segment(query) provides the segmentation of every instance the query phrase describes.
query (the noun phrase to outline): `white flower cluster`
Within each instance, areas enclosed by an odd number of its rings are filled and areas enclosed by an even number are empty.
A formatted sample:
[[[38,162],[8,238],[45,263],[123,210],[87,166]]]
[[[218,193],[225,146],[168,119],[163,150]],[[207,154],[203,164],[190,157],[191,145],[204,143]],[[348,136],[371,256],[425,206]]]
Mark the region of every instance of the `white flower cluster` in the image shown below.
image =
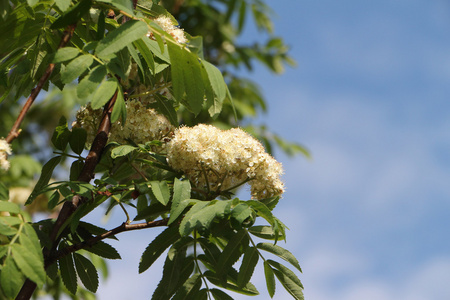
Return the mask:
[[[168,17],[163,15],[161,15],[157,18],[153,20],[163,29],[163,30],[171,35],[178,43],[182,44],[187,43],[187,40],[184,31],[180,28],[174,25],[173,21]],[[153,34],[149,34],[150,38]]]
[[[174,130],[174,128],[164,115],[159,114],[153,109],[146,108],[139,100],[131,100],[126,102],[127,112],[127,120],[124,126],[121,121],[115,122],[112,126],[109,138],[110,141],[115,141],[119,143],[126,143],[129,139],[138,144],[154,140],[161,140]],[[71,126],[85,128],[88,134],[87,141],[87,145],[91,145],[95,137],[101,119],[102,109],[94,110],[88,105],[82,108],[77,112],[76,120]]]
[[[7,161],[7,156],[12,154],[12,151],[10,145],[4,138],[0,139],[0,168],[6,170],[8,170],[10,166],[10,164],[8,160]]]
[[[277,195],[281,195],[284,191],[284,186],[280,178],[283,172],[282,165],[267,153],[261,143],[239,128],[227,130],[221,130],[213,126],[201,124],[193,127],[182,127],[176,130],[167,147],[168,151],[168,163],[176,170],[183,171],[197,188],[204,189],[215,192],[227,190],[248,181],[251,187],[252,199],[262,199]]]

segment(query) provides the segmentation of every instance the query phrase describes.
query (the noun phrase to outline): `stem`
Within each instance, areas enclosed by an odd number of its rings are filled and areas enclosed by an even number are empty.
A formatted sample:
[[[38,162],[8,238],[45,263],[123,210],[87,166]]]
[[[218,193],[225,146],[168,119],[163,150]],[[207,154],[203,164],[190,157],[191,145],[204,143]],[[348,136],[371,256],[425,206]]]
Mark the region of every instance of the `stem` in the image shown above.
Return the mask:
[[[193,233],[194,241],[194,261],[196,266],[203,281],[207,290],[209,291],[209,288],[206,280],[202,273],[198,262],[197,255],[196,246],[197,248],[197,230],[195,229]],[[208,297],[210,300],[210,296],[208,292]]]
[[[130,218],[128,213],[123,205],[118,198],[113,195],[110,197],[113,198],[119,205],[124,212],[126,216],[127,219],[125,223],[128,224],[130,224]]]
[[[84,158],[83,157],[79,155],[80,156],[77,156],[70,154],[62,152],[54,151],[52,152],[55,154],[57,154],[63,156],[71,157],[76,159],[80,159],[84,160]]]
[[[100,241],[123,232],[163,226],[167,226],[168,218],[160,220],[147,222],[143,223],[131,224],[123,223],[119,226],[109,231],[86,240],[80,243],[72,245],[68,247],[59,250],[52,255],[47,258],[45,262],[45,266],[46,268],[64,256],[82,249],[86,248],[91,247]]]
[[[21,131],[20,126],[24,119],[28,111],[40,92],[46,82],[51,75],[54,69],[55,65],[54,63],[50,63],[42,76],[39,80],[35,88],[33,88],[28,98],[11,129],[11,130],[5,140],[10,144],[14,139],[18,137]],[[64,33],[60,42],[58,49],[65,47],[71,38],[75,29],[75,25],[70,25]]]

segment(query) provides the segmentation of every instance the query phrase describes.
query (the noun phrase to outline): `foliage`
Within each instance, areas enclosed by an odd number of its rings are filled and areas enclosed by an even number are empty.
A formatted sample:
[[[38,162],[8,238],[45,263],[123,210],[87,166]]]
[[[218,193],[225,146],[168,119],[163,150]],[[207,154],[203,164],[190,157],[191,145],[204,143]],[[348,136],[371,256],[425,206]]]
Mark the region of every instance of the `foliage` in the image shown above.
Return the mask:
[[[210,192],[211,174],[206,179],[208,190],[204,190],[167,160],[167,149],[176,126],[209,123],[224,128],[250,124],[249,119],[267,107],[256,84],[239,76],[236,70],[241,66],[251,69],[255,59],[275,72],[281,72],[285,63],[293,63],[282,40],[274,35],[267,7],[261,0],[201,1],[177,1],[79,0],[12,0],[0,3],[0,99],[5,122],[0,134],[7,135],[6,129],[13,128],[7,138],[9,143],[14,140],[11,167],[7,172],[0,169],[0,297],[28,299],[36,286],[56,298],[63,292],[76,299],[93,298],[99,284],[98,269],[107,274],[104,259],[120,259],[120,255],[106,240],[126,231],[160,227],[167,227],[144,249],[138,269],[144,273],[167,251],[161,280],[151,299],[231,299],[227,290],[251,296],[260,294],[250,281],[260,258],[264,266],[268,293],[272,298],[275,292],[275,277],[295,299],[303,299],[302,285],[295,272],[279,262],[264,257],[265,252],[278,257],[301,272],[297,258],[276,243],[286,237],[286,227],[273,213],[281,195],[263,199],[244,200],[234,197],[236,187],[256,178],[248,178],[232,188]],[[124,223],[108,231],[81,219],[98,207],[106,207],[106,213],[118,208],[124,212]],[[269,151],[275,143],[288,154],[307,153],[301,146],[285,140],[262,127],[248,125],[247,129],[262,141]],[[250,10],[258,29],[272,34],[266,44],[239,45],[237,39],[246,22]],[[161,116],[165,128],[152,131],[147,124],[135,122],[136,114],[129,114],[131,104],[137,102]],[[41,88],[48,92],[46,100],[37,100],[32,109],[18,112],[19,100],[30,95],[26,103],[31,105]],[[13,193],[32,184],[24,208],[13,201]],[[37,211],[53,212],[53,218],[33,222],[31,215]],[[113,135],[118,126],[133,133],[127,139],[115,140]],[[64,114],[72,120],[75,106],[91,103],[77,114],[76,122],[71,127]],[[137,138],[145,126],[152,138],[142,141]],[[13,129],[20,124],[28,111],[23,132]],[[168,31],[160,17],[174,25]],[[36,182],[34,176],[38,169],[40,174]],[[177,27],[178,19],[185,32]],[[15,123],[11,115],[19,115]]]

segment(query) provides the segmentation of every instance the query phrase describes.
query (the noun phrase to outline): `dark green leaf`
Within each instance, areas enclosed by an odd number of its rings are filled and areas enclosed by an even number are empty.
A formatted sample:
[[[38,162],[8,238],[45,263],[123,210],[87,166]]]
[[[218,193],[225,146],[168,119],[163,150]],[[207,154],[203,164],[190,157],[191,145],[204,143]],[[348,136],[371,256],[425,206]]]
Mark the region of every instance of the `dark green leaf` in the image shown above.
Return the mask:
[[[201,110],[203,106],[204,102],[204,97],[205,89],[203,83],[202,73],[200,61],[198,59],[194,54],[183,49],[183,60],[181,61],[183,70],[184,78],[184,85],[187,97],[187,100],[190,108],[194,114],[198,114]]]
[[[177,114],[173,105],[173,101],[166,98],[161,95],[157,94],[153,95],[155,96],[156,101],[155,103],[158,111],[164,115],[169,120],[171,124],[177,127],[179,125],[178,120]]]
[[[249,282],[253,274],[255,268],[258,262],[259,256],[259,254],[256,248],[252,247],[248,247],[245,252],[243,258],[239,271],[237,282],[238,287],[242,288],[243,287]]]
[[[168,185],[166,181],[150,181],[151,189],[156,198],[161,204],[166,205],[167,205],[170,200],[170,193]]]
[[[219,258],[217,266],[217,275],[221,280],[222,282],[226,281],[226,276],[229,270],[232,266],[239,258],[242,254],[247,246],[249,241],[246,230],[241,230],[234,234],[225,247]]]
[[[39,258],[39,254],[34,251],[34,249],[29,249],[22,245],[16,243],[11,246],[12,251],[12,255],[16,264],[25,276],[37,284],[38,287],[41,288],[45,282],[46,278],[43,261]]]
[[[260,238],[266,239],[269,240],[275,240],[276,237],[273,228],[270,226],[253,226],[248,229],[248,230],[250,233]],[[284,240],[285,237],[282,235],[277,238],[283,240]]]
[[[60,195],[58,191],[54,191],[50,197],[47,206],[49,210],[51,210],[55,208],[59,202],[60,198]]]
[[[137,149],[139,148],[134,146],[128,145],[122,145],[115,148],[111,151],[111,158],[115,159],[118,157],[124,156],[128,154]]]
[[[216,274],[210,271],[209,270],[204,273],[204,276],[211,282],[216,285],[221,286],[222,286],[228,290],[232,291],[246,295],[252,296],[259,295],[259,293],[255,286],[249,282],[244,288],[239,288],[236,283],[237,273],[234,269],[229,270],[234,274],[228,274],[228,280],[225,285],[221,280],[220,281]]]
[[[70,25],[75,24],[79,21],[84,14],[88,12],[91,6],[92,2],[91,0],[82,0],[74,6],[61,15],[58,19],[56,19],[50,27],[52,29],[64,28]]]
[[[98,86],[104,79],[107,73],[106,67],[103,65],[98,65],[91,70],[88,75],[83,78],[77,86],[77,94],[80,99],[84,99],[88,98],[91,94],[95,92]]]
[[[191,295],[192,295],[198,291],[202,285],[201,278],[200,274],[195,274],[187,280],[178,291],[172,299],[173,300],[187,300],[192,299]]]
[[[200,202],[200,200],[192,199],[187,199],[180,202],[180,203],[171,209],[171,215],[168,224],[170,224],[174,222],[188,206],[193,205]]]
[[[3,263],[0,274],[0,283],[1,289],[4,293],[6,297],[11,298],[15,298],[21,288],[23,281],[21,273],[17,267],[12,257],[11,256],[7,256]]]
[[[12,202],[4,201],[0,201],[0,212],[8,212],[14,214],[19,214],[20,212],[20,208],[18,204]]]
[[[129,44],[141,38],[147,34],[148,30],[147,24],[145,22],[136,20],[130,20],[117,28],[113,30],[104,38],[100,41],[96,49],[97,56],[102,57],[107,57],[112,54],[117,52],[124,48]]]
[[[76,57],[80,54],[80,50],[78,48],[72,47],[65,47],[57,50],[52,60],[52,63],[58,63],[74,59]]]
[[[147,247],[142,255],[139,266],[139,273],[141,273],[148,269],[165,250],[176,241],[180,238],[177,227],[173,226],[166,229],[153,240]]]
[[[61,81],[66,84],[70,83],[80,76],[82,74],[87,71],[93,62],[93,56],[89,54],[85,54],[80,56],[79,56],[71,61],[61,73]]]
[[[98,88],[94,93],[91,104],[92,109],[98,109],[104,106],[113,96],[117,90],[118,86],[117,80],[113,79],[109,79],[111,80],[106,80],[102,82]]]
[[[279,196],[275,196],[273,197],[267,198],[259,200],[261,202],[267,206],[270,210],[273,210],[278,203],[280,199],[280,197]]]
[[[71,135],[71,131],[69,130],[67,125],[67,121],[65,117],[61,117],[59,121],[59,125],[56,127],[51,139],[52,142],[56,149],[64,151],[69,141]]]
[[[295,267],[301,272],[302,272],[298,261],[292,253],[285,249],[277,245],[276,245],[269,243],[259,243],[256,247],[259,249],[266,251],[278,256],[286,261],[290,263]]]
[[[294,299],[300,300],[304,300],[303,289],[303,287],[299,285],[295,282],[288,276],[281,271],[274,269],[273,271],[278,279],[286,290],[292,295]]]
[[[273,271],[278,279],[289,293],[296,299],[302,300],[304,299],[303,294],[303,286],[301,282],[295,274],[295,273],[283,265],[275,261],[269,259],[267,261],[270,265],[274,267]]]
[[[68,291],[74,295],[76,295],[77,287],[77,276],[74,265],[72,254],[70,254],[63,256],[59,261],[59,267],[62,280],[64,284]]]
[[[8,200],[9,198],[9,189],[3,184],[5,183],[0,182],[0,201]]]
[[[84,162],[80,160],[77,160],[73,162],[70,169],[70,180],[72,181],[76,181],[81,173],[82,170],[84,166]]]
[[[178,285],[183,266],[186,256],[186,247],[192,243],[193,238],[189,237],[184,237],[175,243],[170,249],[167,255],[163,270],[163,276],[161,282],[165,290],[166,294],[171,295],[175,292]]]
[[[174,215],[174,213],[177,208],[181,202],[182,201],[186,199],[189,199],[191,194],[191,186],[189,181],[187,180],[180,180],[177,178],[174,179],[173,196],[171,210],[171,215],[169,221],[169,225],[177,218],[179,214],[178,215]],[[187,206],[187,205],[179,212],[181,213]]]
[[[53,171],[58,164],[59,164],[61,160],[61,156],[58,156],[51,159],[43,166],[42,170],[41,175],[32,192],[26,203],[26,205],[31,204],[36,197],[40,194],[42,190],[48,183],[53,173]]]
[[[88,251],[104,258],[111,259],[121,259],[120,255],[115,248],[108,244],[101,241],[95,244],[91,247],[88,247],[84,249]]]
[[[220,71],[215,66],[208,62],[204,60],[202,60],[202,64],[206,71],[208,75],[209,81],[214,92],[214,93],[220,102],[223,102],[226,96],[226,88],[227,90],[226,84]]]
[[[264,271],[266,282],[267,289],[269,294],[272,299],[274,295],[276,287],[275,279],[273,270],[269,263],[266,261],[264,261]]]
[[[97,0],[97,2],[101,2],[110,4],[116,8],[125,12],[131,15],[135,15],[134,14],[132,3],[132,2],[128,0]]]
[[[215,300],[233,300],[233,298],[221,290],[213,288],[210,291],[213,296]]]
[[[74,253],[74,260],[76,268],[78,275],[86,289],[94,293],[97,291],[99,283],[97,271],[95,267],[90,260],[79,254]]]
[[[87,131],[83,128],[72,128],[72,133],[70,136],[69,140],[69,144],[72,150],[77,154],[81,154],[84,149],[84,148],[86,141],[87,135]]]
[[[186,214],[179,226],[179,231],[182,236],[185,236],[191,233],[194,228],[195,223],[190,222],[191,217],[195,215],[210,203],[206,202],[200,201],[202,202],[197,202]],[[180,205],[178,206],[181,206],[181,202]]]
[[[247,204],[243,203],[240,203],[233,209],[231,214],[231,218],[235,219],[239,224],[241,224],[248,218],[252,215],[252,211]]]

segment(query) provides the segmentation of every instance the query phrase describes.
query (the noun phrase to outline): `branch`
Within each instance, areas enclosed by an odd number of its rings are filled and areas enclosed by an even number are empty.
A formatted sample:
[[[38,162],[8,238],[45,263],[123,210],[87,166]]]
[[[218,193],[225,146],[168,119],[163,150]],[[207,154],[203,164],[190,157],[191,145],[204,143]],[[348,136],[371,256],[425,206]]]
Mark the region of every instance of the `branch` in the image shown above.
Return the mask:
[[[18,137],[21,131],[19,128],[26,114],[33,103],[39,94],[42,88],[48,79],[51,75],[54,69],[55,65],[54,63],[50,63],[42,76],[39,80],[35,88],[33,88],[31,92],[18,117],[13,125],[11,130],[5,140],[10,144],[14,139]],[[58,47],[58,49],[65,47],[71,38],[75,29],[76,25],[70,25],[64,32],[62,38]]]
[[[168,222],[168,218],[165,219],[135,224],[128,224],[125,222],[119,226],[109,231],[86,240],[80,243],[61,249],[56,252],[45,261],[45,266],[46,268],[64,256],[77,251],[83,249],[91,247],[100,241],[109,237],[114,236],[120,233],[128,231],[137,230],[155,227],[166,226]]]
[[[111,121],[110,117],[113,109],[114,104],[117,98],[118,92],[117,90],[105,106],[104,109],[101,122],[98,130],[82,170],[77,180],[79,181],[88,182],[94,178],[94,170],[99,161],[104,148],[106,145],[111,126]],[[53,227],[50,237],[52,244],[51,249],[43,248],[44,259],[46,260],[56,248],[58,244],[58,234],[60,230],[66,222],[78,208],[82,204],[87,200],[78,195],[75,195],[72,199],[72,201],[66,201],[63,206]],[[33,294],[36,288],[36,284],[27,278],[15,300],[29,300]]]

